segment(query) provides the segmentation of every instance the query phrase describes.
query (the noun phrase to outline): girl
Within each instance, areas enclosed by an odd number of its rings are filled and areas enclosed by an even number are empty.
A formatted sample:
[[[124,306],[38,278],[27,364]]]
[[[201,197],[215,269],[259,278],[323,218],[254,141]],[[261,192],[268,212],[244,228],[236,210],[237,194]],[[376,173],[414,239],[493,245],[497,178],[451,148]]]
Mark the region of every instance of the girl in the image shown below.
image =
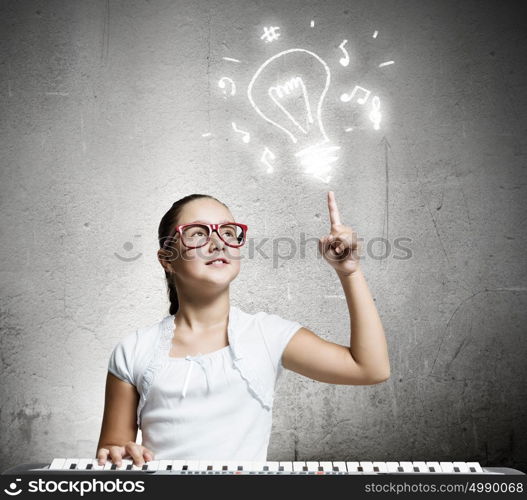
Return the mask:
[[[319,239],[319,251],[336,272],[345,293],[352,332],[349,347],[324,340],[297,322],[264,312],[250,314],[230,304],[229,287],[240,271],[240,249],[246,240],[247,226],[236,222],[228,207],[210,195],[193,194],[177,201],[163,217],[158,230],[160,245],[158,258],[165,271],[171,305],[169,315],[157,323],[129,333],[115,347],[109,359],[102,426],[96,454],[101,466],[109,459],[120,468],[123,458],[131,459],[138,467],[153,459],[196,459],[265,461],[271,431],[273,394],[276,381],[284,368],[325,383],[353,385],[366,385],[380,383],[389,377],[390,370],[387,347],[382,324],[359,263],[356,233],[341,223],[334,195],[330,190],[328,197],[330,233]],[[138,428],[142,431],[142,445],[135,444]]]

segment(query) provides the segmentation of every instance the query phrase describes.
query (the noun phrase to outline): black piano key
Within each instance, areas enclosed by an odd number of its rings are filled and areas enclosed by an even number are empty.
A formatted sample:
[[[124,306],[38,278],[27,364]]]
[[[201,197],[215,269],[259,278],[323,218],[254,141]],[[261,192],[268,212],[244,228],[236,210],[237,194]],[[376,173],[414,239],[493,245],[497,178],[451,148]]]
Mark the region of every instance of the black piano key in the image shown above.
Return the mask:
[[[269,466],[265,465],[267,466],[263,466],[263,470],[265,471],[269,471]]]
[[[112,464],[111,469],[112,470],[116,470],[117,466],[116,464]]]
[[[324,470],[324,468],[322,466],[318,466],[318,470],[319,472],[323,472]]]
[[[284,466],[279,466],[278,469],[280,472],[284,471]]]
[[[308,467],[307,466],[303,466],[302,469],[302,471],[306,472],[307,470],[308,472]]]
[[[419,468],[416,466],[413,467],[414,472],[420,472]]]
[[[374,472],[379,472],[379,468],[378,466],[374,466],[373,468]]]
[[[128,464],[126,467],[126,470],[132,470],[132,464]]]
[[[357,469],[360,473],[361,472],[363,471],[363,467],[362,466],[358,466]]]
[[[457,466],[453,468],[454,470],[454,472],[460,472],[459,466],[458,468]]]
[[[338,472],[339,471],[339,467],[337,466],[333,466],[332,469],[334,472]]]
[[[228,466],[224,465],[222,467],[222,471],[228,471]]]
[[[172,469],[172,464],[171,464],[167,465],[166,471],[167,470],[171,471]]]
[[[213,469],[212,465],[208,465],[206,469],[208,471],[212,471]]]
[[[474,467],[470,467],[469,470],[472,472],[476,472],[476,469]]]
[[[182,468],[183,471],[187,471],[188,469],[188,465],[183,465]]]
[[[402,466],[398,466],[397,471],[400,472],[404,472],[404,470]]]
[[[243,471],[243,466],[238,466],[237,469],[239,471]]]
[[[78,464],[72,463],[69,468],[71,470],[76,469],[76,465]]]
[[[93,464],[91,463],[89,463],[86,468],[87,470],[91,470],[93,468]]]
[[[146,464],[145,464],[142,466],[142,470],[147,470],[148,469],[148,465]]]
[[[429,471],[434,472],[435,472],[435,469],[432,465],[430,468],[429,466]]]

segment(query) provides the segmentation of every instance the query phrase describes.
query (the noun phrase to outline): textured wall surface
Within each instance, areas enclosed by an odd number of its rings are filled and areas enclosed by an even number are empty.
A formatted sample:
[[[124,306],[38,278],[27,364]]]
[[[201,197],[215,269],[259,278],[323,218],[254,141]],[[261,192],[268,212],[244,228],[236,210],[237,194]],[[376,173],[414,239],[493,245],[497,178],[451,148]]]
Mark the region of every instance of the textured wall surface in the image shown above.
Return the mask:
[[[522,2],[480,1],[170,1],[166,0],[2,1],[0,13],[1,240],[0,263],[1,309],[0,468],[62,456],[93,456],[99,435],[108,355],[119,339],[134,328],[156,322],[169,312],[163,270],[156,258],[158,222],[174,201],[190,193],[210,193],[226,203],[238,220],[248,224],[254,240],[271,239],[242,264],[242,271],[231,287],[231,302],[252,313],[262,309],[300,322],[324,338],[343,344],[349,343],[349,316],[337,276],[309,243],[303,255],[286,242],[273,250],[273,238],[319,238],[328,232],[326,191],[333,188],[344,223],[353,227],[367,244],[383,237],[391,249],[382,259],[383,247],[371,244],[361,263],[385,327],[391,358],[391,379],[375,386],[333,386],[286,371],[276,395],[269,459],[475,460],[490,466],[509,466],[527,471],[526,296],[525,235],[526,141],[527,49]],[[334,73],[323,114],[328,132],[341,149],[328,184],[314,178],[298,165],[288,141],[250,109],[244,91],[249,77],[268,56],[291,47],[309,48],[325,59]],[[382,129],[361,128],[345,133],[352,111],[337,98],[356,84],[368,84],[381,99]],[[217,80],[228,73],[240,84],[240,95],[224,99]],[[265,144],[276,152],[275,171],[269,175],[260,159]],[[260,39],[264,26],[280,26],[281,39],[267,43]],[[230,126],[233,120],[254,135],[246,145]],[[351,65],[340,66],[342,40],[347,39]],[[411,257],[396,248],[396,239],[405,238]]]

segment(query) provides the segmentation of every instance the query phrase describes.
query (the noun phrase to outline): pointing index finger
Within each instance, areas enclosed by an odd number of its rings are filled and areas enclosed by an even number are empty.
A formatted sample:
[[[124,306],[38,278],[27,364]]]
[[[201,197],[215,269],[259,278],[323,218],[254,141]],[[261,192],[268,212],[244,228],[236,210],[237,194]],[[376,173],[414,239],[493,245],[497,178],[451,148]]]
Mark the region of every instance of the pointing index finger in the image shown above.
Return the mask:
[[[333,191],[329,191],[328,194],[328,204],[329,214],[331,226],[341,225],[340,219],[340,216]]]

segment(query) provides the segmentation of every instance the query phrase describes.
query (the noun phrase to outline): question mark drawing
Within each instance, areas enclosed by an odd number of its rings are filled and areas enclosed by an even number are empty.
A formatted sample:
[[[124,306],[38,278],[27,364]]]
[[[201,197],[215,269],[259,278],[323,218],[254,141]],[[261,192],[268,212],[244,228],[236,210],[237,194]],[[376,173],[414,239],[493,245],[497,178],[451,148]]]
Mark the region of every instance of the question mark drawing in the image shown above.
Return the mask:
[[[229,83],[231,88],[230,89],[230,96],[234,96],[236,92],[236,86],[234,82],[231,78],[227,77],[223,77],[219,80],[218,85],[223,91],[224,95],[227,95],[226,84]]]

